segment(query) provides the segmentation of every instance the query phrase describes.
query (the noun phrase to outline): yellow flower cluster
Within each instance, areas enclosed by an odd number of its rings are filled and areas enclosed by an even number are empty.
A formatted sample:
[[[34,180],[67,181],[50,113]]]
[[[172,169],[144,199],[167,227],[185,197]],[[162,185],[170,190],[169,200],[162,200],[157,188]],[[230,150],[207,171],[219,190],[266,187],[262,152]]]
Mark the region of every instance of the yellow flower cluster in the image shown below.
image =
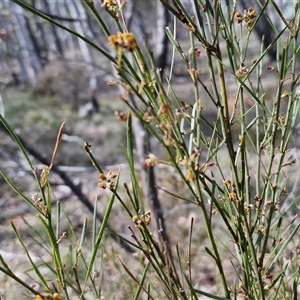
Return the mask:
[[[131,52],[134,51],[137,46],[137,45],[134,34],[132,33],[127,33],[117,32],[117,34],[116,35],[112,35],[108,37],[109,39],[109,45],[117,49],[121,49],[126,50]]]
[[[144,214],[140,212],[136,215],[132,217],[132,221],[139,227],[143,222],[145,225],[149,225],[151,222],[153,213],[149,210],[144,213]]]
[[[253,7],[249,7],[247,11],[246,9],[243,14],[236,12],[234,15],[234,19],[237,23],[241,23],[241,22],[245,21],[245,24],[247,28],[251,28],[254,23],[254,20],[256,16],[256,13],[254,8]]]
[[[117,120],[124,122],[126,122],[128,118],[129,114],[129,112],[122,112],[116,111],[114,112],[116,119],[117,117]]]
[[[111,13],[113,17],[118,18],[118,14],[117,1],[115,0],[105,0],[101,1],[103,2],[101,6],[102,7],[104,7],[107,11]]]
[[[117,4],[116,0],[104,0],[101,6],[101,7],[105,7],[108,8],[116,6]]]
[[[238,199],[237,194],[237,190],[235,185],[230,182],[232,181],[228,180],[224,180],[223,183],[229,188],[231,185],[231,190],[228,194],[228,197],[230,201],[235,203],[237,204],[239,200]]]
[[[114,179],[118,176],[114,173],[114,170],[110,170],[107,174],[101,173],[100,172],[99,177],[101,182],[97,185],[101,188],[104,189],[108,188],[111,189],[114,187],[115,183],[113,180]]]
[[[55,293],[52,295],[45,295],[47,296],[36,295],[35,300],[62,300],[62,297],[59,295],[61,294]]]
[[[44,205],[43,202],[42,198],[40,197],[38,193],[34,193],[31,197],[32,200],[34,204],[40,211],[43,215],[47,217],[48,215],[48,210],[47,206]]]

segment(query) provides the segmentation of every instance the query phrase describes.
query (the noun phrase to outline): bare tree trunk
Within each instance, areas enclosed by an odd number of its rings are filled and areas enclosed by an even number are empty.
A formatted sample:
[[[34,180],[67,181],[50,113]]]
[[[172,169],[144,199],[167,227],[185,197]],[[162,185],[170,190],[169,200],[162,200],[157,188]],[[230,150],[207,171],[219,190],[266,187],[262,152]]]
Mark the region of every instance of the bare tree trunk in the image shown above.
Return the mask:
[[[27,30],[32,43],[33,48],[39,61],[39,64],[43,67],[46,65],[47,61],[47,51],[46,47],[41,46],[39,40],[38,42],[37,34],[37,30],[34,30],[37,28],[32,28],[32,25],[29,18],[26,15],[26,13],[24,13],[24,17]]]
[[[64,55],[64,51],[57,31],[58,30],[55,25],[51,24],[50,23],[51,28],[52,36],[54,43],[51,43],[50,45],[55,47],[54,49],[59,53],[62,58]],[[46,13],[51,14],[51,10],[49,4],[47,0],[43,0],[44,5]]]
[[[23,80],[25,80],[25,75],[33,85],[36,81],[36,73],[40,70],[41,66],[40,65],[33,49],[31,41],[28,36],[25,25],[24,12],[22,8],[11,2],[11,12],[13,28],[18,42],[19,49],[15,49],[18,55],[18,59],[21,66]]]
[[[68,57],[66,58],[71,59],[75,59],[76,57],[76,48],[75,44],[76,38],[63,30],[59,30],[59,37],[63,48],[66,53],[67,51]],[[57,14],[62,16],[66,16],[68,15],[67,8],[68,4],[68,0],[64,0],[64,2],[60,4],[57,8]],[[69,28],[71,27],[69,21],[62,21],[63,25]]]
[[[92,66],[93,61],[92,54],[89,47],[85,42],[80,39],[78,39],[79,46],[83,57],[87,65],[87,68],[89,76],[89,84],[90,88],[92,91],[96,90],[97,86],[97,82],[95,74],[93,64]],[[76,19],[80,19],[85,20],[86,18],[86,12],[83,6],[82,2],[77,2],[76,0],[72,0],[72,4],[69,5],[69,8],[71,16]],[[82,35],[91,37],[92,35],[89,31],[87,27],[85,26],[84,22],[80,21],[81,22],[74,22],[75,31]]]

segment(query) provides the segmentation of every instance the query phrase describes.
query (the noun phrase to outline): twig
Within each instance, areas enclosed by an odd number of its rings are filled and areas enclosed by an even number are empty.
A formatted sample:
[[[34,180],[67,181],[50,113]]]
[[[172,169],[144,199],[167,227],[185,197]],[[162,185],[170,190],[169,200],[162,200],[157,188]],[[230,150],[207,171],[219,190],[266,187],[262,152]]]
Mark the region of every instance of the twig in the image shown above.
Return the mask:
[[[72,191],[78,198],[81,203],[92,213],[94,212],[94,208],[87,197],[82,191],[80,186],[74,184],[67,174],[54,165],[52,167],[52,171],[58,175],[63,181]],[[45,165],[49,165],[49,161],[42,155],[36,150],[32,147],[21,137],[17,135],[20,141],[28,153],[41,163]],[[111,234],[109,235],[116,241],[120,243],[121,247],[125,250],[130,253],[135,253],[134,249],[132,248],[125,242],[121,239],[120,241],[115,235]],[[103,220],[103,216],[97,211],[97,218],[101,223]],[[108,232],[115,232],[108,224],[107,226]],[[8,134],[7,130],[2,126],[0,126],[3,131]]]

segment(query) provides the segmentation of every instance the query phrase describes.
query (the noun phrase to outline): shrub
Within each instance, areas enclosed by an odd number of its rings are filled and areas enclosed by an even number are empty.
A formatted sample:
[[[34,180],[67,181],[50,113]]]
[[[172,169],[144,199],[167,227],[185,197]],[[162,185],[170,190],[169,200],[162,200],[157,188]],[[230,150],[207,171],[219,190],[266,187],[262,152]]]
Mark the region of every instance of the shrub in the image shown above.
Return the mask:
[[[250,7],[243,12],[236,9],[234,1],[195,3],[192,17],[181,0],[160,1],[189,32],[189,47],[184,47],[176,38],[176,32],[166,28],[166,34],[173,48],[173,57],[167,80],[161,76],[161,71],[157,69],[150,49],[142,51],[134,33],[128,32],[122,11],[123,7],[114,1],[104,1],[102,7],[113,17],[118,31],[110,32],[92,1],[83,0],[107,36],[113,53],[107,53],[90,40],[85,40],[111,62],[119,78],[108,84],[123,88],[122,101],[128,106],[128,114],[117,114],[119,119],[127,122],[127,144],[124,150],[130,172],[123,189],[119,183],[123,171],[111,170],[105,173],[92,154],[90,145],[86,142],[85,150],[99,173],[99,187],[108,190],[110,194],[101,226],[97,229],[97,198],[92,225],[93,231],[90,252],[86,241],[87,225],[85,221],[79,240],[73,231],[70,222],[68,235],[61,232],[60,223],[63,218],[70,219],[61,213],[59,200],[56,215],[53,215],[49,177],[53,161],[38,175],[19,139],[1,116],[1,121],[18,145],[35,176],[39,192],[29,200],[2,171],[2,176],[25,201],[36,210],[38,219],[47,234],[46,238],[33,228],[37,242],[54,260],[49,262],[34,263],[15,225],[11,225],[27,256],[35,273],[45,292],[52,294],[52,299],[99,299],[107,295],[113,297],[103,285],[109,254],[105,234],[115,201],[120,203],[130,237],[125,237],[118,231],[113,233],[118,239],[130,246],[136,257],[118,255],[118,259],[126,274],[124,281],[113,292],[115,297],[139,299],[197,299],[203,296],[213,299],[297,299],[299,282],[299,249],[297,245],[299,222],[293,215],[295,203],[283,203],[287,197],[286,178],[298,161],[289,145],[296,126],[300,100],[297,71],[299,20],[299,2],[295,7],[294,19],[286,21],[274,1],[268,2],[258,11]],[[253,50],[250,45],[257,42],[253,32],[267,5],[272,5],[285,25],[271,45]],[[181,98],[171,77],[176,55],[181,59],[189,76],[194,95],[192,99]],[[43,292],[32,287],[15,275],[2,257],[0,270],[21,284],[40,300]],[[142,133],[143,151],[149,155],[138,161],[134,158],[133,139],[138,141]],[[277,45],[278,62],[266,65],[268,50]],[[12,0],[24,8],[62,27],[51,19],[19,0]],[[201,281],[199,266],[207,270],[211,286],[208,290]],[[59,242],[67,237],[74,246],[66,256]],[[165,152],[156,155],[150,150],[151,139],[155,139]],[[190,218],[177,220],[176,209],[190,211]],[[159,182],[154,184],[154,170],[159,170]],[[132,280],[129,290],[126,289],[128,278]],[[157,202],[158,196],[165,199],[164,203]],[[207,107],[215,112],[211,116],[207,112]],[[141,180],[136,168],[142,169]],[[45,267],[52,275],[44,275]],[[78,33],[68,30],[72,34],[82,38]],[[193,223],[196,216],[201,224]],[[148,180],[142,180],[148,173]],[[176,216],[170,221],[169,215]],[[182,224],[189,226],[187,231]],[[54,290],[49,282],[53,281]],[[153,225],[155,219],[156,231]]]

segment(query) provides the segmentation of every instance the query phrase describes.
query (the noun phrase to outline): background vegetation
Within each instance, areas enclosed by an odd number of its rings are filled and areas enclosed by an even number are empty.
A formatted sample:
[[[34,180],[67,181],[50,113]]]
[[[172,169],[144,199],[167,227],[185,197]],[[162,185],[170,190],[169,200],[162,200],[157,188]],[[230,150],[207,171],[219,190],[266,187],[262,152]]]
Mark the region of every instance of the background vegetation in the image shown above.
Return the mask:
[[[1,114],[2,118],[1,163],[1,265],[2,297],[12,300],[16,297],[49,299],[298,299],[299,281],[298,161],[297,149],[299,100],[299,1],[287,4],[270,1],[235,2],[199,1],[189,5],[178,0],[171,2],[114,2],[69,1],[59,5],[55,2],[3,1],[1,39],[3,81]]]

